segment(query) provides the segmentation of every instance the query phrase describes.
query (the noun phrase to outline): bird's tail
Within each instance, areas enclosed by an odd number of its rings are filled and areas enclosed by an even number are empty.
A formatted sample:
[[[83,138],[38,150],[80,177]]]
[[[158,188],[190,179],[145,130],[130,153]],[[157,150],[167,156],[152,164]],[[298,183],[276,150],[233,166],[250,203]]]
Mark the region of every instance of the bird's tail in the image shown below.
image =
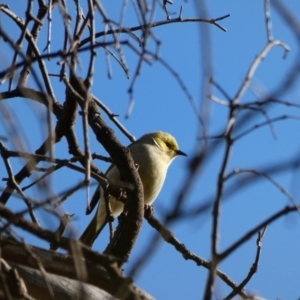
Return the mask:
[[[82,243],[90,247],[91,247],[98,236],[107,223],[106,213],[106,209],[101,209],[99,215],[99,212],[96,212],[92,220],[79,239]]]

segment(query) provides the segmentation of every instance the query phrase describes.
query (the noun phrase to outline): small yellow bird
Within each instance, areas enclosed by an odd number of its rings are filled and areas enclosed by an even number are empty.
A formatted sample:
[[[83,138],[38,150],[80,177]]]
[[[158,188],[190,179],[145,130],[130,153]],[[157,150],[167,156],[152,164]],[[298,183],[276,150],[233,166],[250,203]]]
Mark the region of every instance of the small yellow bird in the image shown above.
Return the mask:
[[[184,152],[180,151],[176,139],[170,134],[163,132],[154,132],[146,134],[136,141],[134,142],[128,147],[134,161],[138,166],[138,171],[143,185],[144,193],[144,203],[150,205],[152,204],[157,197],[163,185],[168,168],[176,156],[180,155],[187,156]],[[93,196],[92,202],[95,201],[94,197],[100,197],[100,202],[96,213],[92,220],[80,238],[81,242],[90,247],[91,247],[103,228],[107,222],[107,216],[105,201],[103,195],[103,191],[100,185],[99,185]],[[108,180],[116,184],[120,183],[120,175],[116,165],[111,165],[105,174]],[[118,201],[111,195],[109,199],[112,213],[114,217],[122,212],[124,205],[122,202]]]

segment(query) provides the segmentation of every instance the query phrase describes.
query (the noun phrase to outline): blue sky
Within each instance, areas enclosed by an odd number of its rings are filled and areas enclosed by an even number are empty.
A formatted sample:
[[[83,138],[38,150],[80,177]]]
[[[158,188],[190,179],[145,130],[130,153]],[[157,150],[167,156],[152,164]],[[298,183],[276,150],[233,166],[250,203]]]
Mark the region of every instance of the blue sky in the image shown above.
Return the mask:
[[[204,26],[209,34],[211,43],[209,48],[213,78],[231,97],[235,96],[252,62],[267,43],[263,1],[205,0],[209,19],[231,14],[229,18],[219,21],[228,31],[224,32],[212,25],[195,23],[171,24],[152,29],[154,33],[162,42],[160,56],[178,72],[193,98],[199,111],[203,104],[203,49],[210,44],[202,39],[200,26]],[[153,62],[151,66],[145,64],[135,86],[133,110],[129,118],[125,118],[129,102],[128,88],[131,82],[112,58],[113,79],[107,79],[107,68],[103,51],[99,48],[92,92],[103,101],[133,135],[138,137],[145,133],[160,130],[172,133],[176,138],[181,148],[189,157],[178,157],[171,166],[163,189],[154,204],[156,217],[160,218],[171,209],[187,175],[189,162],[200,143],[201,127],[186,96],[174,77],[158,62]],[[282,218],[268,227],[264,240],[258,270],[246,287],[248,292],[255,293],[267,299],[297,299],[300,295],[299,287],[300,265],[299,255],[300,247],[300,216],[295,213]],[[260,170],[298,156],[300,147],[300,112],[298,108],[276,104],[266,109],[270,118],[287,116],[287,119],[274,123],[275,139],[269,126],[261,127],[237,141],[232,152],[228,172],[235,168]],[[190,261],[185,261],[173,247],[161,241],[134,279],[137,284],[158,299],[202,299],[208,271]],[[220,236],[220,250],[224,250],[250,229],[290,203],[286,196],[268,180],[262,179],[251,184],[239,186],[239,190],[226,197],[222,205]],[[241,98],[241,103],[254,101],[276,91],[291,69],[299,59],[299,41],[291,29],[282,19],[279,13],[272,6],[273,37],[286,43],[292,49],[284,60],[282,47],[274,47],[257,69],[249,91]],[[170,228],[178,239],[191,251],[203,258],[210,260],[211,234],[211,209],[204,214],[173,223]],[[20,123],[27,151],[33,152],[44,141],[46,126],[40,126],[40,121],[45,119],[45,110],[38,105],[19,99],[5,101]],[[225,148],[223,143],[203,165],[184,204],[187,211],[199,206],[215,195],[218,175]],[[220,264],[220,269],[237,283],[245,278],[254,260],[256,249],[256,235]],[[84,189],[68,199],[62,210],[77,215],[71,227],[80,235],[91,218],[84,215],[86,202]],[[227,122],[229,108],[206,99],[208,114],[207,132],[211,135],[221,134]],[[130,260],[125,267],[126,274],[141,255],[149,256],[147,250],[155,232],[145,221],[143,228]],[[272,175],[275,180],[294,196],[300,204],[299,170],[289,170]],[[72,186],[83,179],[82,175],[61,169],[52,176],[53,195]],[[181,4],[183,7],[183,18],[196,17],[198,13],[194,1],[175,1],[169,8],[172,19],[178,16]],[[236,134],[265,121],[265,117],[258,111],[248,123],[243,112],[238,115],[240,127],[236,129]],[[277,97],[281,100],[300,104],[299,79],[294,86]],[[11,61],[9,48],[0,40],[0,69],[7,67]],[[109,15],[118,19],[119,3],[107,0],[102,2]],[[43,226],[53,229],[57,227],[57,220],[40,211],[38,215]],[[125,56],[132,77],[135,71],[137,59],[130,49],[125,49]],[[59,49],[63,32],[58,25],[53,31],[52,51]],[[64,99],[64,87],[57,79],[51,77],[57,99],[62,103]],[[66,141],[64,140],[55,147],[55,153],[58,158],[69,158]],[[230,291],[224,283],[217,281],[215,300],[224,298]],[[294,16],[300,11],[300,1],[290,0],[283,2]],[[16,38],[18,30],[1,14],[1,24],[6,31],[9,25],[11,36]],[[25,9],[23,1],[18,1],[9,4],[11,9],[23,17]],[[95,249],[101,251],[105,246],[108,238],[106,229],[94,245]],[[125,26],[137,25],[130,4],[125,19]],[[91,151],[105,154],[101,148],[90,131]],[[12,209],[17,209],[22,205],[17,198],[12,198],[7,205]],[[58,73],[57,59],[53,59],[49,64],[49,72]],[[155,21],[165,20],[165,13],[158,6]],[[47,247],[45,243],[28,235],[28,242]],[[48,196],[35,189],[30,195],[40,199]],[[79,139],[83,142],[81,117],[77,121]],[[130,142],[107,120],[112,125],[121,141],[126,145]],[[7,136],[4,121],[0,122],[0,136]],[[82,77],[87,72],[86,57],[82,57]],[[19,161],[11,159],[15,173],[22,165]],[[2,160],[0,166],[0,178],[6,177]],[[224,98],[215,88],[211,88],[212,94],[220,98]],[[38,43],[42,50],[47,40],[43,37]],[[97,31],[103,30],[103,23],[98,19]],[[96,162],[103,170],[107,167],[105,163]],[[5,144],[14,150],[14,144],[9,141]],[[54,13],[55,20],[61,20],[59,13]],[[4,83],[0,88],[0,92],[8,89]],[[237,177],[228,182],[228,189],[235,181]],[[151,42],[150,47],[154,50],[156,45]],[[28,184],[31,180],[26,180],[21,186]]]

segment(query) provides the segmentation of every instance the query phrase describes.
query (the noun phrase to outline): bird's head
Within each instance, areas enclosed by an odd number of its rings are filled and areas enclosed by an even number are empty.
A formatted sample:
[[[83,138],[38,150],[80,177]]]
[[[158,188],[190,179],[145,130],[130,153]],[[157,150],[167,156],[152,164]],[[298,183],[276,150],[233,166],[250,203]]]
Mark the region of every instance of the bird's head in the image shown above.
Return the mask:
[[[171,134],[158,131],[160,132],[155,132],[147,134],[142,137],[142,139],[149,139],[160,149],[165,153],[172,159],[179,155],[187,156],[185,153],[180,150],[178,144],[176,140]]]

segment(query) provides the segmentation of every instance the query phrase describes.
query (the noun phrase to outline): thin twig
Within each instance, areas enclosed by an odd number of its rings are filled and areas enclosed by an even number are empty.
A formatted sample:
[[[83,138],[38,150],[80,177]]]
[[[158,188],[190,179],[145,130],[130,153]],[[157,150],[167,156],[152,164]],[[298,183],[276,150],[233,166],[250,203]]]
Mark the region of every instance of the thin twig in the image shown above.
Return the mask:
[[[173,233],[157,219],[152,215],[150,216],[144,216],[148,222],[159,234],[165,241],[174,247],[176,251],[180,253],[185,260],[190,260],[196,263],[197,266],[202,266],[207,269],[211,268],[210,267],[210,262],[200,257],[186,248],[186,246],[178,240]],[[217,269],[216,275],[222,280],[229,286],[233,289],[237,289],[238,285],[225,273]],[[238,293],[241,297],[246,297],[247,295],[243,289],[240,289]],[[150,253],[155,250],[152,248],[155,247],[156,242],[152,242],[149,251]],[[134,270],[130,273],[133,274]],[[156,241],[158,236],[156,235]]]
[[[265,17],[267,33],[268,41],[271,42],[273,41],[272,26],[271,16],[270,7],[270,0],[266,0],[264,1],[265,5]]]
[[[252,265],[245,279],[235,288],[233,290],[228,296],[223,299],[226,300],[230,300],[241,292],[249,281],[250,281],[253,276],[257,271],[261,252],[262,244],[262,243],[267,227],[264,227],[261,233],[259,230],[258,235],[258,237],[256,242],[257,246],[257,249],[254,263]]]
[[[51,45],[52,27],[52,0],[49,0],[48,7],[49,7],[48,12],[48,27],[47,38],[47,42],[45,47],[43,51],[45,51],[47,50],[48,55],[50,55],[51,51]],[[49,56],[49,60],[51,59],[50,56]]]
[[[122,28],[113,30],[110,30],[106,32],[101,31],[103,32],[96,33],[96,38],[98,38],[104,35],[105,34],[122,33],[126,33],[130,34],[132,32],[142,30],[145,28],[152,28],[169,24],[175,23],[196,22],[202,22],[212,24],[218,27],[224,32],[228,31],[217,23],[218,20],[222,20],[226,18],[230,17],[230,13],[219,18],[213,19],[207,20],[209,19],[195,18],[183,18],[183,19],[179,17],[178,18],[166,21],[160,21],[138,26],[126,28]],[[81,40],[80,47],[89,42],[89,38],[88,38]]]
[[[5,147],[1,141],[0,142],[0,152],[9,177],[9,181],[11,182],[13,186],[21,196],[25,203],[28,208],[28,211],[30,216],[32,220],[36,225],[40,226],[40,225],[33,211],[32,204],[25,195],[15,179],[11,165],[9,161],[9,157],[7,152],[7,148]]]
[[[236,141],[241,138],[245,136],[251,132],[255,130],[264,126],[269,125],[272,123],[289,119],[300,120],[300,117],[296,116],[295,116],[283,115],[285,116],[281,116],[273,118],[267,121],[263,122],[253,125],[254,126],[250,128],[237,135],[234,137],[234,141]]]
[[[283,216],[288,214],[292,212],[297,212],[300,208],[300,207],[294,207],[286,206],[286,207],[280,210],[276,213],[262,222],[246,233],[239,239],[224,251],[220,254],[220,260],[223,260],[231,254],[238,248],[247,241],[260,230],[261,230],[267,226],[274,222]]]
[[[254,169],[240,169],[236,168],[230,174],[229,173],[225,179],[226,180],[238,174],[249,173],[259,176],[261,176],[265,178],[270,182],[284,194],[291,202],[296,209],[298,209],[299,214],[300,216],[300,210],[298,207],[298,205],[296,199],[280,184],[269,175],[265,173],[258,171]]]

